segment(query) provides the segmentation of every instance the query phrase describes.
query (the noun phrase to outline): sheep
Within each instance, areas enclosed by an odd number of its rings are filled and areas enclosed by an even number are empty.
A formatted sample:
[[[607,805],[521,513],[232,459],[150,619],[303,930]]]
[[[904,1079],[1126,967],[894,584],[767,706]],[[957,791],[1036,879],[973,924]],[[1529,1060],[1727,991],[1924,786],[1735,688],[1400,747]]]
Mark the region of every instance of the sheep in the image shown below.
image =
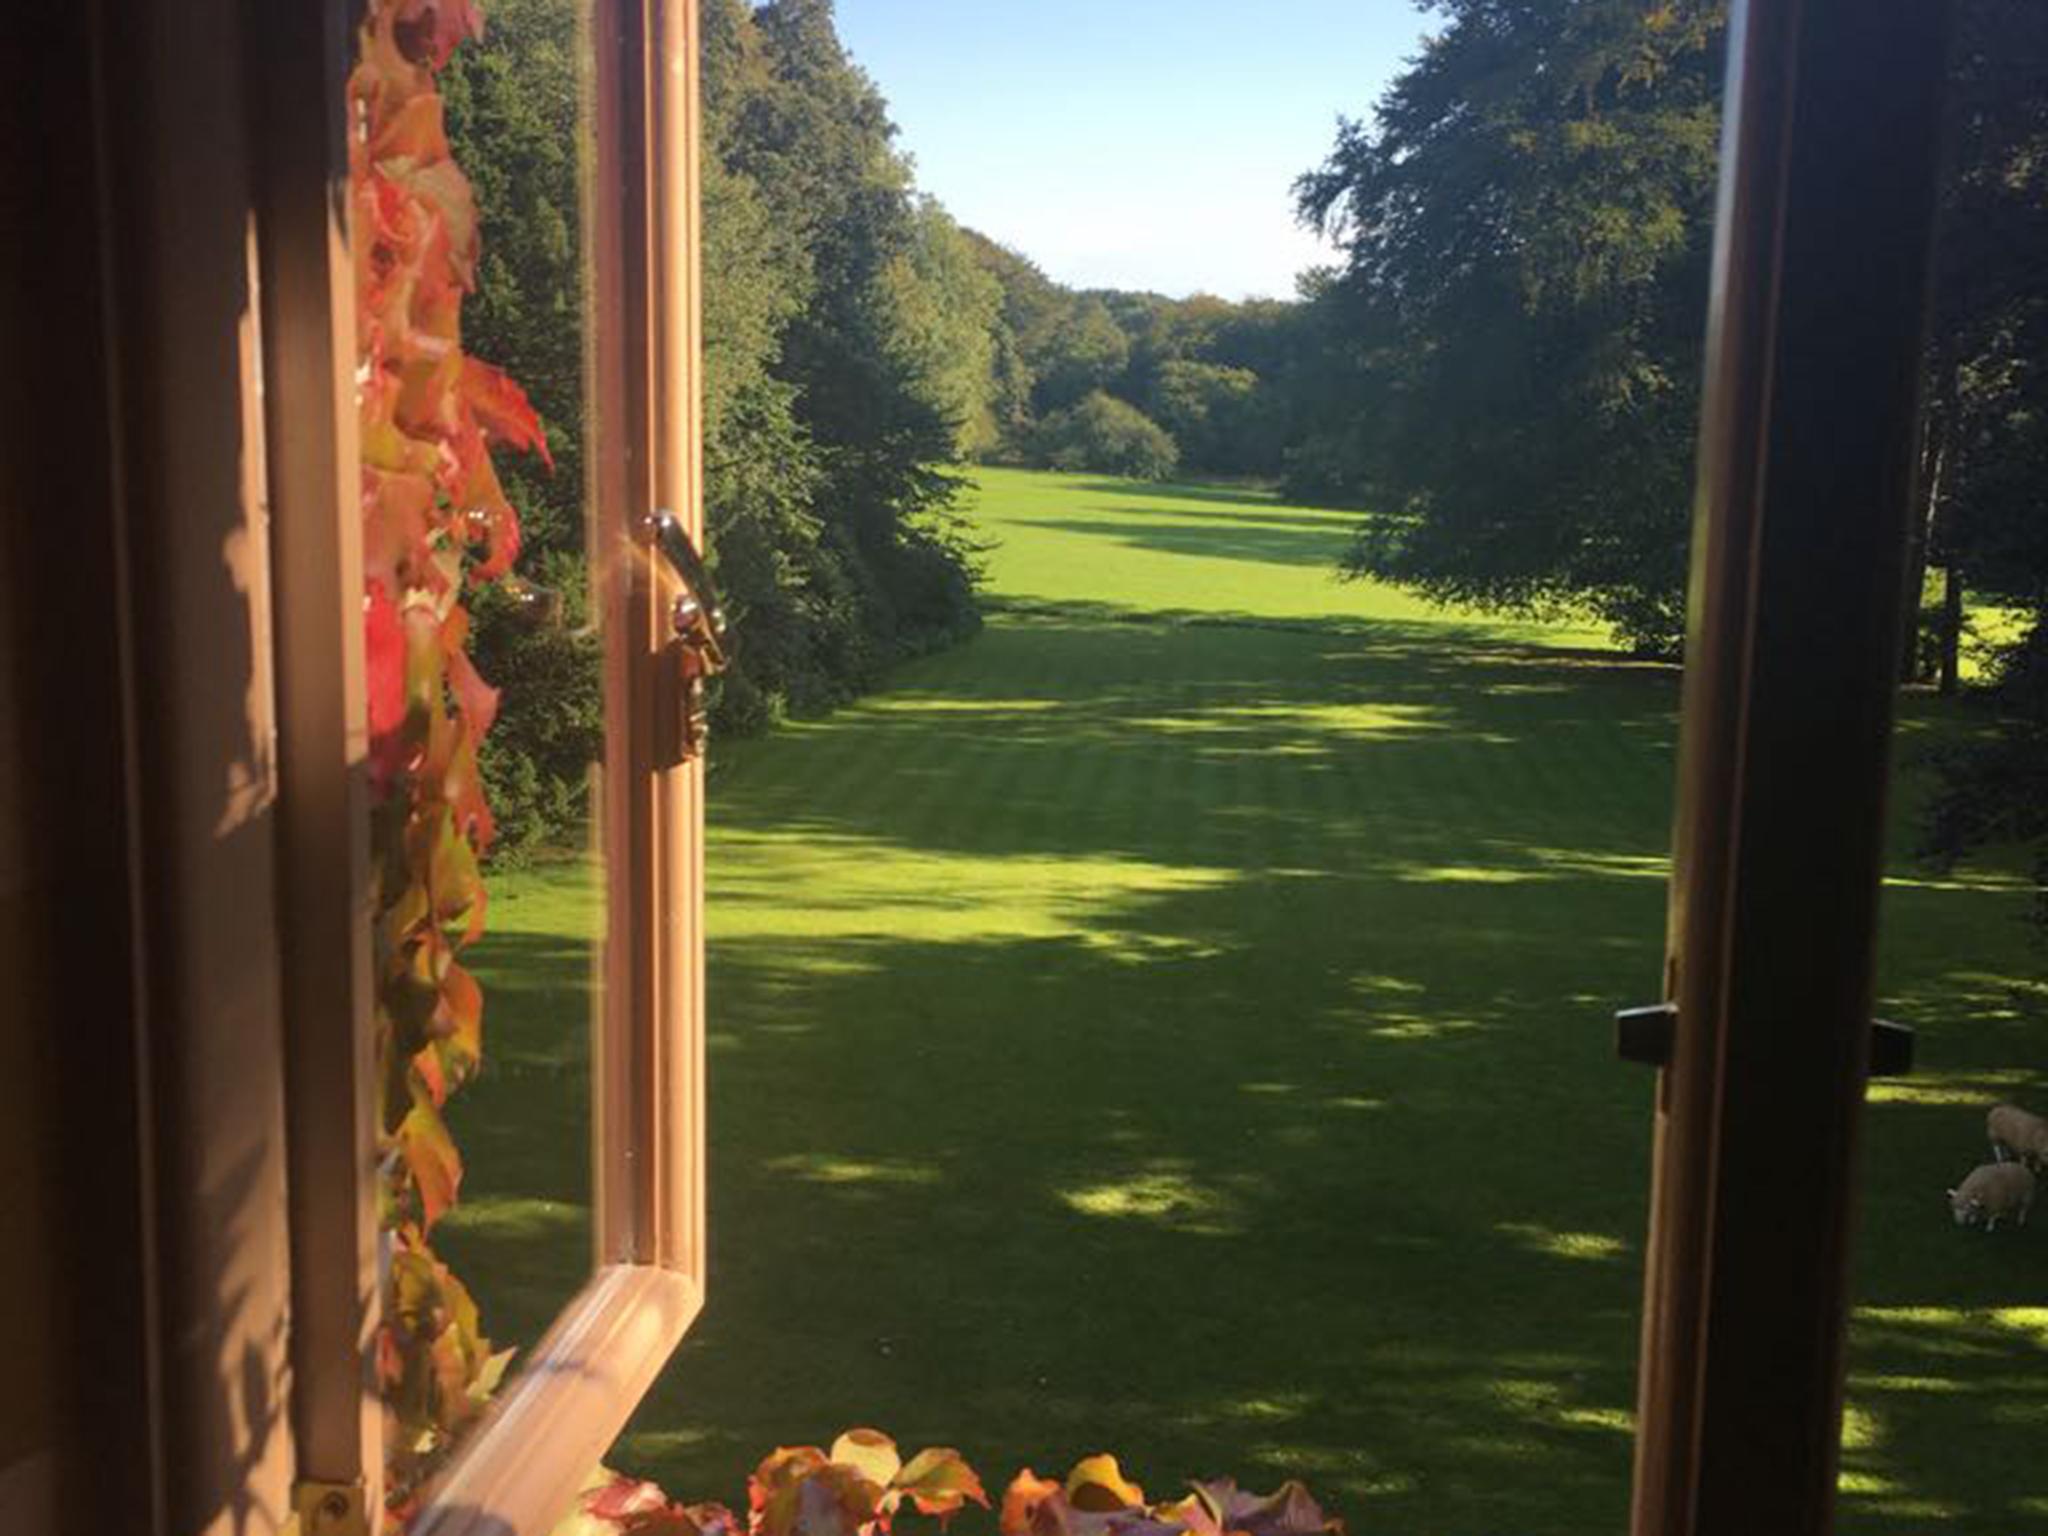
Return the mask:
[[[1948,1191],[1953,1218],[1959,1226],[1968,1226],[1983,1218],[1987,1232],[1994,1230],[2001,1217],[2016,1216],[2016,1223],[2023,1226],[2037,1189],[2034,1173],[2022,1163],[1987,1163],[1977,1167],[1955,1188]]]
[[[2048,1164],[2048,1120],[2011,1104],[1998,1104],[1987,1115],[1987,1131],[1995,1161],[2002,1162],[2014,1157],[2037,1171]]]

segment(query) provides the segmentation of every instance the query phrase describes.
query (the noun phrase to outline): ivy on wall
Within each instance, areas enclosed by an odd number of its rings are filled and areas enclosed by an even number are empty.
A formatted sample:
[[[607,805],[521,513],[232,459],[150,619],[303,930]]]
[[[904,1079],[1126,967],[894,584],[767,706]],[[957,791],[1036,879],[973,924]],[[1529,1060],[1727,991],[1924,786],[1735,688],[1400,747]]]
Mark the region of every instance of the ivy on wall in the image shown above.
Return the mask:
[[[369,0],[348,90],[351,207],[355,269],[375,921],[376,1016],[380,1074],[381,1212],[388,1252],[374,1372],[387,1407],[388,1517],[403,1520],[427,1475],[494,1390],[511,1352],[492,1350],[469,1292],[432,1250],[431,1231],[459,1194],[463,1165],[442,1114],[447,1098],[475,1072],[482,1054],[483,993],[458,957],[484,930],[486,896],[478,865],[493,831],[476,755],[498,709],[498,694],[470,663],[467,592],[508,575],[519,548],[519,521],[492,467],[492,446],[549,454],[537,417],[520,386],[462,350],[461,305],[475,283],[478,217],[469,183],[449,152],[436,76],[463,40],[481,35],[482,18],[472,0]]]

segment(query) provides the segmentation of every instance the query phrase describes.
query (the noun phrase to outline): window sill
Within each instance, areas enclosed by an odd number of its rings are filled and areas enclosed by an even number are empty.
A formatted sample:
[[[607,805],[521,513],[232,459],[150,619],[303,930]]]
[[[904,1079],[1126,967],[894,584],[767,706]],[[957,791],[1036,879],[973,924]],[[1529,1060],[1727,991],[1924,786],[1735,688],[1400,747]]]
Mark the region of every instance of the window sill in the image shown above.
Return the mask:
[[[412,1536],[542,1536],[568,1512],[581,1485],[609,1447],[703,1305],[700,1286],[679,1272],[643,1264],[601,1267],[551,1328],[433,1489],[431,1500],[411,1526]]]

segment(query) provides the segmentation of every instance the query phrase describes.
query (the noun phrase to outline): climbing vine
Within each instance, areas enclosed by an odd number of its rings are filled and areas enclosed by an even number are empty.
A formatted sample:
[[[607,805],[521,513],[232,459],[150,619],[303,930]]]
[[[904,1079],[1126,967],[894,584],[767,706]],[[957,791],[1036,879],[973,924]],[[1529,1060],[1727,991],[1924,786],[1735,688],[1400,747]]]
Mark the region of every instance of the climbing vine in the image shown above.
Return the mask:
[[[549,454],[536,413],[517,384],[461,349],[461,305],[475,281],[479,233],[471,186],[449,152],[436,76],[461,41],[482,34],[473,0],[369,0],[348,90],[351,207],[355,261],[369,743],[376,909],[374,951],[380,1082],[380,1205],[388,1252],[374,1370],[387,1410],[388,1516],[403,1520],[430,1470],[495,1389],[511,1353],[492,1349],[469,1291],[432,1250],[431,1232],[458,1195],[464,1168],[443,1116],[448,1097],[476,1071],[482,1052],[483,992],[458,957],[482,934],[487,903],[478,863],[493,833],[476,757],[499,698],[469,661],[467,591],[508,575],[519,548],[519,521],[492,468],[492,446]]]

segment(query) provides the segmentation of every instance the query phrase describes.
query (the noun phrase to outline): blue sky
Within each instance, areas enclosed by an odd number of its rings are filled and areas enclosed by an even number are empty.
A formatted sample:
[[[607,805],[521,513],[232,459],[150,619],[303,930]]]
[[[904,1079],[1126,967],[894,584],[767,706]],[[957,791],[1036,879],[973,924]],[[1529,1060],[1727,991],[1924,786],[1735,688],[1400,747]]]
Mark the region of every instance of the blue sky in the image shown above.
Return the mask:
[[[837,0],[839,35],[886,96],[922,189],[936,195],[960,221],[1024,252],[1062,283],[1187,292],[1291,297],[1295,272],[1332,256],[1293,221],[1290,183],[1327,154],[1339,115],[1363,116],[1402,62],[1416,51],[1430,19],[1409,0],[848,0]]]

